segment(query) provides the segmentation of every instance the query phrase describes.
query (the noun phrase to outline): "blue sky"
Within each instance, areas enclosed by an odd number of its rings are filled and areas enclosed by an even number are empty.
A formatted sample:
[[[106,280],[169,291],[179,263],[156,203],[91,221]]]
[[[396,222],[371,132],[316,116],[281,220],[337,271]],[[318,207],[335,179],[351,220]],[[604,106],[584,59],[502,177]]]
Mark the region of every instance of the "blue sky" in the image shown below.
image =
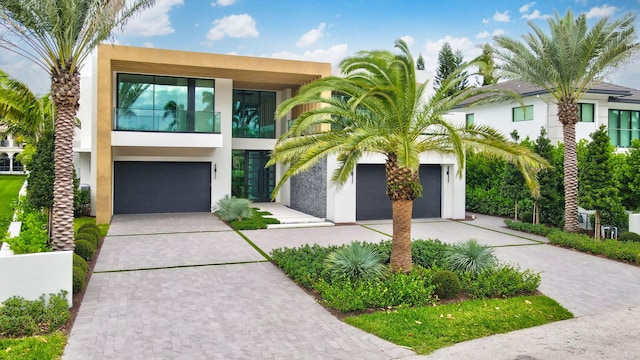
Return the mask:
[[[216,53],[330,62],[334,64],[360,50],[385,49],[391,50],[395,39],[402,38],[406,40],[416,58],[421,53],[426,61],[427,70],[435,70],[438,52],[444,42],[448,41],[454,49],[460,49],[468,60],[479,54],[478,45],[491,41],[494,35],[501,34],[516,38],[529,31],[528,19],[546,29],[546,18],[556,10],[562,15],[570,8],[577,13],[586,13],[592,22],[604,16],[616,18],[628,12],[640,13],[640,0],[598,0],[484,1],[473,1],[333,0],[314,1],[294,0],[157,0],[155,6],[131,20],[124,30],[116,34],[111,41],[119,44]],[[4,51],[0,56],[0,68],[30,85],[36,93],[48,92],[49,77],[23,59]],[[608,77],[608,81],[640,89],[640,58]]]

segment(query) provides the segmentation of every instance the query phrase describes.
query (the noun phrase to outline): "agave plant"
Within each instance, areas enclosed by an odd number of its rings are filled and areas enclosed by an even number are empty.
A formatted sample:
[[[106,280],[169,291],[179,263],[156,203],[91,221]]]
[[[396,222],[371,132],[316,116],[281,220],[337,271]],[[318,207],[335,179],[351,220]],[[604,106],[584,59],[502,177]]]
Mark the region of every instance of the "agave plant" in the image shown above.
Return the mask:
[[[329,254],[325,262],[325,266],[332,275],[339,277],[346,277],[353,280],[378,278],[384,275],[387,271],[387,267],[382,262],[382,256],[378,250],[370,246],[361,244],[360,242],[352,242],[351,245],[343,247]]]
[[[247,199],[239,198],[227,195],[218,201],[215,206],[214,209],[215,214],[225,221],[233,221],[237,220],[239,221],[245,218],[253,217],[253,210],[251,206],[251,201]]]
[[[452,245],[445,256],[445,259],[450,269],[454,271],[469,272],[476,274],[488,268],[491,268],[496,266],[498,262],[493,249],[487,245],[479,243],[476,239],[471,239],[464,242],[460,242]]]

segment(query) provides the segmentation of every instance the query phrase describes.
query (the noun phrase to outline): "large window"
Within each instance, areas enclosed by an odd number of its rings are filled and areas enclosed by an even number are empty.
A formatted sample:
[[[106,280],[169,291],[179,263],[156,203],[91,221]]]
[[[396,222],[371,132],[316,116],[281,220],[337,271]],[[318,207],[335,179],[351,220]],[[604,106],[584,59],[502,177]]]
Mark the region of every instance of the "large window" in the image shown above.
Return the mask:
[[[0,156],[0,171],[9,171],[11,170],[10,161],[9,155],[6,153],[1,153]]]
[[[632,141],[636,139],[640,139],[640,111],[620,110],[609,110],[608,127],[608,133],[610,138],[611,144],[617,147],[630,147]]]
[[[529,106],[521,107],[522,106],[512,108],[512,120],[513,122],[534,120],[533,119],[533,105],[527,105]]]
[[[271,92],[247,90],[233,90],[233,109],[232,132],[233,137],[244,138],[275,138],[275,122],[276,96],[275,92]]]
[[[466,124],[467,126],[472,125],[474,125],[474,113],[468,113],[470,114],[466,114]]]
[[[594,122],[595,114],[595,104],[591,103],[578,103],[579,110],[580,122]]]
[[[121,130],[169,132],[202,132],[206,133],[219,132],[219,120],[214,111],[214,80],[132,74],[118,74],[118,90],[114,129]]]

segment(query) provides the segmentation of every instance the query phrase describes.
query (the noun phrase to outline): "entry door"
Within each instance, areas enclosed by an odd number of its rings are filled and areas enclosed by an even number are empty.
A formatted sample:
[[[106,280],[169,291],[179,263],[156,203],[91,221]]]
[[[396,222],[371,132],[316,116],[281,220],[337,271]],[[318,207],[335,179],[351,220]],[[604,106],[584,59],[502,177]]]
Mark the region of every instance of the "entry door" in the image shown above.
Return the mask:
[[[253,201],[262,202],[270,201],[271,194],[275,186],[275,166],[264,168],[270,156],[270,151],[257,151],[247,150],[245,153],[245,182],[248,198]]]

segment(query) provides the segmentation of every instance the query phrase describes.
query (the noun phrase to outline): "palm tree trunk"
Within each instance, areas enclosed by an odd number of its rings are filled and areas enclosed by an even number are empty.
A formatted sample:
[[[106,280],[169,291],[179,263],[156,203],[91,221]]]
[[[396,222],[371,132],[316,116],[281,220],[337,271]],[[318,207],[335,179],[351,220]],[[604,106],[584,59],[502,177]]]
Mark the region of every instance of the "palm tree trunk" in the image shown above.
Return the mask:
[[[413,200],[394,200],[392,204],[393,230],[392,245],[392,250],[390,262],[391,271],[396,272],[400,271],[405,272],[410,272],[412,264],[411,247],[411,230],[412,210]]]
[[[579,120],[579,110],[576,102],[572,99],[563,99],[558,105],[558,112],[559,120],[563,125],[564,159],[564,178],[565,200],[565,221],[564,230],[567,232],[577,232],[579,228],[578,221],[577,199],[578,195],[578,169],[576,143],[575,125]]]
[[[54,201],[52,215],[52,243],[54,250],[73,250],[75,246],[73,223],[74,214],[73,209],[73,198],[74,194],[73,183],[73,136],[75,123],[74,121],[78,105],[80,90],[80,78],[77,71],[72,73],[64,69],[52,75],[52,98],[56,107],[55,134],[54,175]]]

